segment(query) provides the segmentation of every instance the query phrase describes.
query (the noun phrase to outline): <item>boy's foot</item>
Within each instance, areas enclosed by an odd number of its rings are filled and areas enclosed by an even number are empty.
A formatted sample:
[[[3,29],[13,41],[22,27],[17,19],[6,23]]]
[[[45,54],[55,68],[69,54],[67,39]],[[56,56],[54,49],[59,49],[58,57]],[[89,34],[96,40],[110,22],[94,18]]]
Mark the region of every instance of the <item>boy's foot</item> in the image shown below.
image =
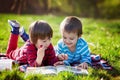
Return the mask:
[[[26,42],[29,38],[28,34],[26,33],[24,28],[22,26],[20,29],[19,35],[20,33],[21,38]]]
[[[19,34],[22,35],[23,35],[23,34],[25,31],[24,27],[21,27],[19,31]]]
[[[11,32],[14,34],[19,34],[19,32],[20,24],[15,20],[8,20],[8,22],[10,25],[12,29]]]
[[[8,20],[8,23],[13,27],[20,27],[20,24],[15,20]]]

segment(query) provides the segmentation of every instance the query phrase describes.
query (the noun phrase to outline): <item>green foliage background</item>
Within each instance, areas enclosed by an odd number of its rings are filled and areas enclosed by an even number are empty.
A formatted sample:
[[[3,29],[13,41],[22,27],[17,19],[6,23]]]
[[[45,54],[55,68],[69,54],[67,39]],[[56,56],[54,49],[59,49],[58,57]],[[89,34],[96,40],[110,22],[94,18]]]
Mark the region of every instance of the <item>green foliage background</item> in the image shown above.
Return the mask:
[[[56,12],[58,14],[62,12],[65,14],[65,13],[70,15],[72,14],[83,17],[89,17],[100,18],[113,19],[120,18],[120,9],[119,11],[120,7],[120,1],[118,0],[47,0],[48,6],[48,10],[53,10],[50,12]],[[41,5],[41,7],[44,7],[43,1],[41,0],[39,0],[39,1]]]

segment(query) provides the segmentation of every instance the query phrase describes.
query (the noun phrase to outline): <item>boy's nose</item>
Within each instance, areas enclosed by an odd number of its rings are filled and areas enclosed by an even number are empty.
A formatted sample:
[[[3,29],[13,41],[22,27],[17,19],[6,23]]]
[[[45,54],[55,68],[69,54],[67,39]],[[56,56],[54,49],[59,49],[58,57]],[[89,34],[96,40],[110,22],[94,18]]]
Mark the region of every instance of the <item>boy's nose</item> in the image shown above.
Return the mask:
[[[45,43],[44,46],[47,46],[49,44]]]
[[[68,44],[70,42],[68,38],[66,41]]]

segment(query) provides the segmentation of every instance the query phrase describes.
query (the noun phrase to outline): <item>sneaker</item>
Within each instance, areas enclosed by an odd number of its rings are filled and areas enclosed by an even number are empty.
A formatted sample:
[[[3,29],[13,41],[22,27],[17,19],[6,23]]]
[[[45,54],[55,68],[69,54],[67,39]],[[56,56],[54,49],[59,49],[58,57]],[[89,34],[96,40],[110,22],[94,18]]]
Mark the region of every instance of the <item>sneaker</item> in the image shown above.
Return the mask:
[[[25,65],[23,65],[19,66],[19,70],[22,72],[26,72],[26,70],[28,66],[26,63]]]
[[[101,59],[100,55],[96,55],[92,54],[91,56],[92,62],[97,62],[101,60]]]
[[[20,24],[15,20],[8,20],[8,23],[13,27],[20,27]]]
[[[21,27],[19,32],[21,36],[22,34],[23,36],[23,34],[25,31],[24,27]]]
[[[28,34],[26,33],[24,28],[22,27],[21,26],[19,33],[24,42],[26,42],[29,38]]]
[[[112,66],[108,64],[108,62],[104,60],[100,60],[99,62],[92,62],[92,67],[98,69],[99,69],[112,70]]]
[[[103,69],[110,70],[112,70],[111,64],[110,66],[107,61],[103,60],[102,59],[99,63]]]
[[[11,31],[13,34],[17,34],[18,36],[19,32],[20,24],[15,20],[8,20],[8,22],[10,25],[12,29]]]

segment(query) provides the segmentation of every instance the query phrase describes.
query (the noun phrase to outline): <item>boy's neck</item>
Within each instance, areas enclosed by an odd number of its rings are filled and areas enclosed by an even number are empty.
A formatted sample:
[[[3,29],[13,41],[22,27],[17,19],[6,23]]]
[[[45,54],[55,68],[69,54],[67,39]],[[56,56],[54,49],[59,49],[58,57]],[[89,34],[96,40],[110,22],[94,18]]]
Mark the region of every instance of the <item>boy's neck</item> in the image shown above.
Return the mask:
[[[68,49],[72,52],[74,52],[76,47],[74,46],[73,46]]]

